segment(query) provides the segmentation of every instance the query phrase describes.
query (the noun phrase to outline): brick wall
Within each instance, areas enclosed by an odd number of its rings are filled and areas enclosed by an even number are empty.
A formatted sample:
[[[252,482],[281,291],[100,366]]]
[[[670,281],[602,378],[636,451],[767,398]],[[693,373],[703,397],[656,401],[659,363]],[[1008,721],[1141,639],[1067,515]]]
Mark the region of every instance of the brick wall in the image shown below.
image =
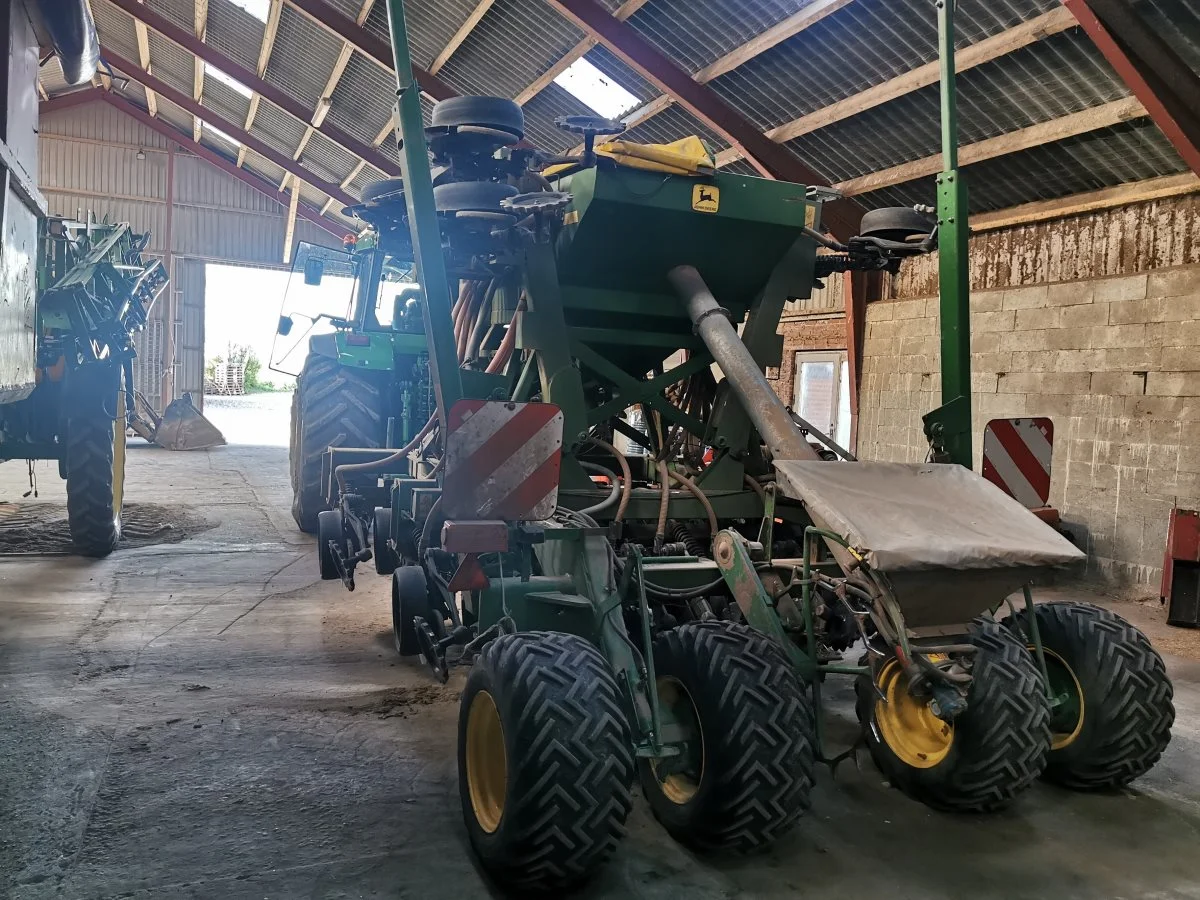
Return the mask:
[[[1120,276],[976,291],[972,297],[972,381],[977,469],[984,426],[989,418],[1050,415],[1055,423],[1051,500],[1071,528],[1087,541],[1090,572],[1144,594],[1156,591],[1171,506],[1200,507],[1200,265],[1180,265]],[[921,461],[927,453],[919,416],[940,404],[938,298],[921,297],[870,304],[867,317],[858,450],[863,459]]]
[[[769,380],[776,393],[787,405],[791,405],[794,398],[795,356],[797,352],[809,350],[843,350],[847,346],[846,321],[843,313],[823,313],[790,318],[782,321],[778,330],[784,337],[783,353],[778,378]]]

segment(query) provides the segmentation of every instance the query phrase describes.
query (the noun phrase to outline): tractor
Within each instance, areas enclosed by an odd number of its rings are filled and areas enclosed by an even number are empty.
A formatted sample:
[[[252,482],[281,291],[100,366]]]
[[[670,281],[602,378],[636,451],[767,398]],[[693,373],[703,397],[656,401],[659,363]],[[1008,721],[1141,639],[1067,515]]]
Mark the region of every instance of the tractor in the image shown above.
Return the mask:
[[[419,291],[408,279],[412,270],[411,253],[403,253],[399,259],[383,251],[369,233],[362,241],[348,241],[342,251],[300,242],[286,292],[271,360],[271,369],[298,377],[293,403],[289,461],[293,492],[292,514],[301,531],[316,533],[322,512],[330,511],[339,498],[330,489],[330,448],[352,448],[351,457],[359,460],[387,455],[370,451],[410,439],[431,414],[433,401]],[[328,559],[322,576],[344,575],[348,587],[353,588],[353,567],[331,568]],[[368,218],[375,203],[370,192],[355,212]],[[367,498],[368,511],[375,509],[381,496]],[[293,333],[298,320],[306,324],[301,334]],[[387,534],[388,524],[382,521],[382,528],[371,532]],[[387,554],[376,554],[377,561],[387,560]],[[387,183],[376,188],[386,193]]]
[[[36,67],[30,64],[40,47],[53,49],[69,83],[80,84],[92,77],[98,60],[98,44],[90,9],[86,3],[56,3],[28,0],[5,6],[6,35],[11,38],[6,73],[8,119],[0,137],[1,189],[0,226],[0,461],[27,460],[31,494],[37,494],[34,460],[54,460],[66,485],[69,530],[76,551],[96,558],[114,551],[121,534],[126,426],[134,421],[133,337],[143,326],[168,277],[162,262],[144,257],[150,235],[135,233],[129,225],[49,216],[47,203],[37,187],[37,122]]]
[[[908,258],[941,250],[943,304],[965,322],[965,189],[950,155],[933,220],[925,207],[871,210],[848,242],[824,233],[824,211],[837,197],[826,190],[721,171],[699,138],[646,147],[620,139],[621,124],[589,116],[560,119],[582,148],[566,157],[541,152],[526,142],[520,107],[500,97],[459,97],[437,103],[425,128],[399,0],[387,3],[398,84],[402,179],[381,184],[358,210],[378,247],[419,285],[407,297],[422,324],[433,403],[428,419],[408,422],[409,437],[359,449],[340,444],[319,450],[324,508],[316,517],[321,574],[352,586],[355,566],[372,559],[391,576],[392,627],[398,654],[421,659],[439,681],[467,667],[458,723],[459,796],[470,842],[491,877],[513,891],[562,891],[588,878],[615,850],[639,784],[655,816],[675,838],[702,852],[753,852],[789,833],[809,803],[815,762],[837,763],[864,745],[892,785],[935,808],[976,813],[1006,807],[1041,776],[1083,790],[1123,786],[1152,767],[1170,738],[1173,693],[1161,659],[1141,633],[1106,610],[1078,604],[1033,605],[1030,585],[1046,570],[1080,561],[1080,551],[970,469],[970,394],[957,393],[925,417],[931,460],[921,466],[859,461],[780,402],[763,373],[781,362],[780,316],[786,302],[840,272],[896,272]],[[834,754],[823,741],[823,683],[836,674],[855,678],[860,744]],[[953,392],[970,357],[948,346],[943,385]],[[952,4],[939,5],[943,60],[952,59]],[[345,342],[358,332],[333,322]]]
[[[27,365],[28,389],[9,394],[9,402],[0,399],[0,460],[29,459],[31,491],[35,490],[32,460],[57,460],[59,476],[66,480],[68,525],[74,547],[81,555],[100,557],[114,551],[120,538],[126,431],[134,418],[133,335],[144,326],[149,312],[168,280],[162,262],[142,258],[150,235],[134,233],[128,224],[109,224],[49,217],[40,224],[36,299],[32,309],[35,326]]]

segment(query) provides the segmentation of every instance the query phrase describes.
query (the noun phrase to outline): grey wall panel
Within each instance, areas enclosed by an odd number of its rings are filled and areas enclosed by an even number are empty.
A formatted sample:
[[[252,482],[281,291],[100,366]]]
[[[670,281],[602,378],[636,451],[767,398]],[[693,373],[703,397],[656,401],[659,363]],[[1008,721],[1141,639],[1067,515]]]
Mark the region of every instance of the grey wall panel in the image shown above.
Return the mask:
[[[204,339],[204,311],[206,262],[195,259],[177,259],[175,263],[176,357],[175,374],[176,394],[191,392],[198,404],[203,393]]]
[[[40,181],[53,214],[80,217],[90,210],[99,218],[130,222],[137,230],[151,230],[150,252],[162,254],[165,240],[168,153],[165,139],[109,106],[95,103],[49,115],[42,126]],[[281,203],[185,151],[176,150],[174,168],[172,250],[181,256],[229,263],[281,267],[287,210]],[[336,246],[338,239],[313,225],[297,223],[296,238]]]
[[[54,113],[43,118],[40,123],[41,134],[62,136],[129,145],[136,147],[165,149],[167,145],[166,139],[129,116],[125,115],[106,103],[93,103]]]

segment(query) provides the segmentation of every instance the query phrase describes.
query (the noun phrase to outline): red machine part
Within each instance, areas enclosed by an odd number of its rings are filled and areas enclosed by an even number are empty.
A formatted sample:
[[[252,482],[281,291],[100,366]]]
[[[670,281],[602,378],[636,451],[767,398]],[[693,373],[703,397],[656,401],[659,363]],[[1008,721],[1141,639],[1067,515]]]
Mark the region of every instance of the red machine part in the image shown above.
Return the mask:
[[[1171,510],[1164,560],[1160,599],[1168,605],[1168,624],[1187,627],[1200,627],[1200,511],[1175,508]]]

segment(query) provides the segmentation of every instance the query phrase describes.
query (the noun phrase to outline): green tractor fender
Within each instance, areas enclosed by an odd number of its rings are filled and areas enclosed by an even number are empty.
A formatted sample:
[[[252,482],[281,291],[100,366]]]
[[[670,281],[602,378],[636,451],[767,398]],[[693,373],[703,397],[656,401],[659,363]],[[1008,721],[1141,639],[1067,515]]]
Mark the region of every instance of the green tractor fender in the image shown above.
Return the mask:
[[[393,335],[384,333],[337,331],[331,334],[315,335],[309,339],[309,354],[327,357],[348,368],[370,371],[391,371],[394,367]]]

